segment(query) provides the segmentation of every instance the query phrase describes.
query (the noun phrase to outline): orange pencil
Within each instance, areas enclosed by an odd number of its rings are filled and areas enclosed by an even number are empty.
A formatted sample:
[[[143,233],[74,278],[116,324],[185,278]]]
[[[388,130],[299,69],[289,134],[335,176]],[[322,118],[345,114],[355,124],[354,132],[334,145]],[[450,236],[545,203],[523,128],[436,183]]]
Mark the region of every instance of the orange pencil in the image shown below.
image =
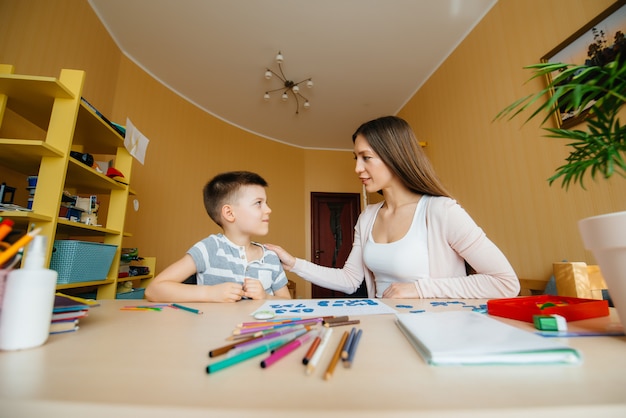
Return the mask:
[[[342,351],[346,341],[349,335],[349,331],[345,331],[342,336],[342,337],[332,358],[329,364],[324,376],[324,380],[329,380],[332,376],[339,360],[341,356]]]
[[[4,251],[0,253],[0,266],[4,265],[8,261],[22,248],[26,246],[35,236],[41,232],[41,228],[37,228],[26,234],[19,239],[8,248]]]

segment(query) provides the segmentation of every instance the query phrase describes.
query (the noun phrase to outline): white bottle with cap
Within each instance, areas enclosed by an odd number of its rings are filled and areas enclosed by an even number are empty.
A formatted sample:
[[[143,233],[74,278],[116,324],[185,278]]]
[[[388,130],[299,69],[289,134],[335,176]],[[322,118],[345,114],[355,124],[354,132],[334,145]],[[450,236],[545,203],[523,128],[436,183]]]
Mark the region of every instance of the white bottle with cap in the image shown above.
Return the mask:
[[[42,345],[48,339],[54,301],[58,272],[44,267],[45,259],[46,237],[38,235],[34,237],[28,249],[26,258],[21,268],[11,271],[6,280],[2,306],[0,313],[0,350],[16,350],[32,348]]]

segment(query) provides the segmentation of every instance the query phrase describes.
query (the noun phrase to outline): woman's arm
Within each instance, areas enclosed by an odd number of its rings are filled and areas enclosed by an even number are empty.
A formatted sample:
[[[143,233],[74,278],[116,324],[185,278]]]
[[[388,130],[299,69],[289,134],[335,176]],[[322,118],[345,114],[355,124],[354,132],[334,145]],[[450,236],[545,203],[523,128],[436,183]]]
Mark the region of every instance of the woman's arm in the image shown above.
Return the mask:
[[[273,244],[265,244],[267,248],[277,253],[285,270],[295,273],[304,279],[316,285],[333,290],[343,292],[349,294],[354,293],[362,283],[364,276],[362,264],[362,259],[361,248],[355,237],[355,241],[350,254],[343,268],[341,269],[321,266],[305,260],[294,257],[281,247]]]
[[[452,199],[436,198],[431,200],[428,217],[429,258],[431,273],[431,278],[415,282],[420,297],[427,298],[486,298],[515,297],[519,292],[519,282],[512,267],[503,253],[486,235],[465,210]],[[464,260],[468,263],[476,272],[468,275],[465,271]]]

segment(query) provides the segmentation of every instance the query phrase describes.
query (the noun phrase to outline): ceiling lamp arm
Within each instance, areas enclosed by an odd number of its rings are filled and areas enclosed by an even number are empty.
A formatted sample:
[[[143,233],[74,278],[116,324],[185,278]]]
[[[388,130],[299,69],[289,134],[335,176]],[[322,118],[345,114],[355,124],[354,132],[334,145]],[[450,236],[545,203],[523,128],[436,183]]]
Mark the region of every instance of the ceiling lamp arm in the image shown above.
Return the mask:
[[[303,101],[303,106],[306,110],[310,107],[310,103],[308,99],[300,93],[300,85],[305,83],[308,88],[313,87],[313,82],[311,78],[304,79],[298,82],[294,82],[286,77],[282,67],[283,57],[280,51],[276,57],[276,61],[278,66],[278,72],[266,67],[265,74],[265,78],[270,79],[275,75],[283,84],[283,86],[278,88],[265,91],[264,98],[266,101],[270,99],[270,93],[279,91],[283,91],[281,97],[284,102],[288,99],[288,92],[291,92],[296,101],[296,114],[299,114],[300,102]]]

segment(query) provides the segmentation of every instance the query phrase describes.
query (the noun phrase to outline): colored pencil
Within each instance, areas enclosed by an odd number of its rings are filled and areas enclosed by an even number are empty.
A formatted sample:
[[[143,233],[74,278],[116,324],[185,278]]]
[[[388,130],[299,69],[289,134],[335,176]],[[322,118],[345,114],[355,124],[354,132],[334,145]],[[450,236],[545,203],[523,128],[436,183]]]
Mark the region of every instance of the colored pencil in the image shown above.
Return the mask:
[[[182,305],[176,303],[172,303],[171,306],[175,308],[187,311],[192,313],[199,314],[203,314],[203,312],[197,309],[192,308]]]
[[[332,358],[327,368],[324,376],[324,380],[328,380],[332,377],[337,364],[340,358],[343,347],[348,337],[349,333],[348,331],[344,331],[344,332]]]
[[[349,353],[347,360],[343,363],[345,367],[350,368],[354,360],[355,355],[358,344],[362,335],[362,329],[359,329],[354,338],[350,346]]]
[[[350,346],[354,338],[356,332],[356,328],[354,326],[351,330],[347,340],[346,341],[344,347],[342,348],[341,359],[343,360],[347,360],[349,354]]]

